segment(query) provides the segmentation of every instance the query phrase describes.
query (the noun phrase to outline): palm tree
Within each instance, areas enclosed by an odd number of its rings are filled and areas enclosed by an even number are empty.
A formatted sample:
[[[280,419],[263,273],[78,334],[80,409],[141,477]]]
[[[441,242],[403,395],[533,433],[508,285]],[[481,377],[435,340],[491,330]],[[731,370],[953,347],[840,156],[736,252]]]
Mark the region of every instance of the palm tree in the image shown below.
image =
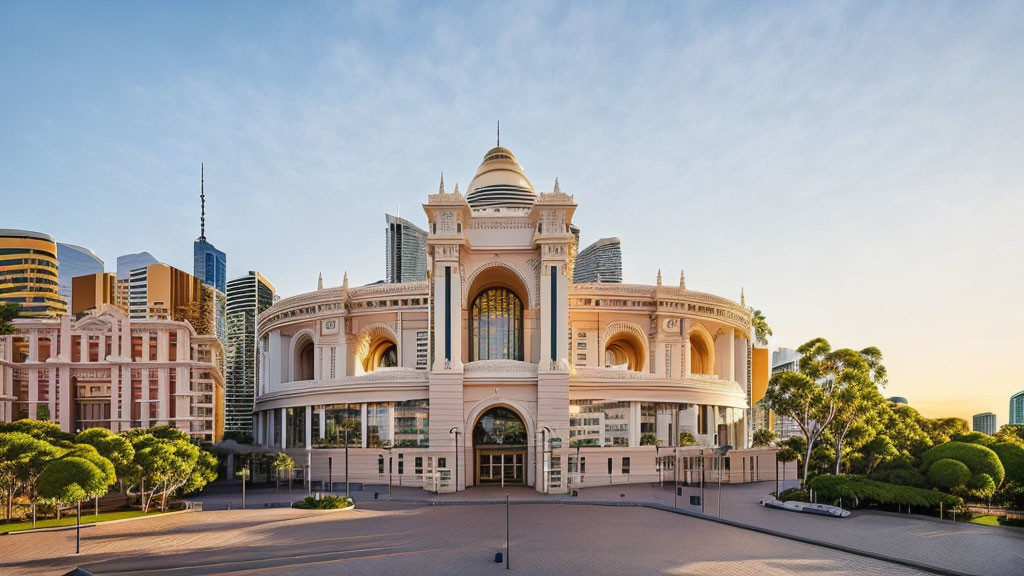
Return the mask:
[[[756,310],[751,307],[750,309],[752,317],[751,322],[755,335],[756,342],[762,345],[767,345],[767,338],[773,335],[772,330],[768,324],[765,317],[760,310]]]

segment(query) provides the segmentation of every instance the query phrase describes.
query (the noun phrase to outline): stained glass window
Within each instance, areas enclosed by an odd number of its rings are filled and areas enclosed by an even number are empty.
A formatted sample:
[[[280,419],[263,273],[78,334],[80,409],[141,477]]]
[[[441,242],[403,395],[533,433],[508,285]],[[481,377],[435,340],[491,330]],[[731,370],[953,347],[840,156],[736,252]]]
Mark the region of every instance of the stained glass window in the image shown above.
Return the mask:
[[[472,329],[471,344],[472,360],[504,359],[523,360],[522,341],[522,303],[515,293],[505,288],[491,288],[480,293],[473,302],[471,325]]]

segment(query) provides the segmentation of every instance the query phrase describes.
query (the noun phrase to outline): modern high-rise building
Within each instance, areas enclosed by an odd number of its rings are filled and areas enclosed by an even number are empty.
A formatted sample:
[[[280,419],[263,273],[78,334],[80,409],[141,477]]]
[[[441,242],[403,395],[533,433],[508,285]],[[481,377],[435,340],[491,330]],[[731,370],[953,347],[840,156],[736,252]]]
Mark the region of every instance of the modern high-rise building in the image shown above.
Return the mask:
[[[199,334],[215,335],[222,343],[226,341],[226,294],[204,284],[192,275],[163,263],[158,263],[132,270],[128,282],[128,316],[133,319],[167,319],[190,322]]]
[[[226,293],[226,279],[227,275],[226,264],[226,254],[207,241],[205,234],[205,207],[204,178],[201,171],[201,233],[194,243],[194,270],[193,275],[205,284],[214,288],[222,293]]]
[[[13,303],[21,306],[20,317],[55,318],[67,312],[67,304],[59,291],[59,273],[56,242],[53,237],[43,233],[13,229],[0,229],[0,303]]]
[[[973,415],[973,423],[972,430],[978,432],[990,435],[996,434],[997,426],[996,414],[990,412]]]
[[[257,271],[251,271],[246,275],[227,282],[227,334],[225,386],[225,432],[230,433],[253,434],[252,417],[258,370],[256,350],[256,326],[258,315],[273,304],[275,291],[273,285]]]
[[[118,257],[116,263],[117,292],[116,295],[118,305],[128,313],[130,306],[129,282],[132,271],[146,268],[151,265],[160,262],[148,252],[141,252],[139,253],[123,255]]]
[[[89,249],[71,244],[57,243],[57,257],[59,265],[58,285],[59,292],[67,302],[67,309],[73,313],[74,305],[72,294],[72,279],[76,277],[104,273],[104,262]]]
[[[426,280],[426,245],[427,233],[406,219],[386,214],[387,227],[386,232],[386,282],[390,283],[420,281]]]
[[[117,287],[116,276],[112,273],[101,272],[93,274],[78,276],[72,279],[73,305],[70,310],[71,314],[76,316],[91,309],[100,309],[105,305],[117,305]]]
[[[772,353],[771,375],[785,372],[794,372],[799,370],[799,361],[802,355],[794,349],[786,348],[779,348]],[[779,440],[800,435],[801,431],[795,421],[788,417],[774,415],[773,420],[773,428]]]
[[[1024,425],[1024,390],[1023,390],[1010,397],[1009,424],[1014,425]]]
[[[622,263],[620,238],[615,237],[601,239],[580,251],[576,257],[573,278],[573,283],[590,283],[594,282],[617,283],[622,283]]]

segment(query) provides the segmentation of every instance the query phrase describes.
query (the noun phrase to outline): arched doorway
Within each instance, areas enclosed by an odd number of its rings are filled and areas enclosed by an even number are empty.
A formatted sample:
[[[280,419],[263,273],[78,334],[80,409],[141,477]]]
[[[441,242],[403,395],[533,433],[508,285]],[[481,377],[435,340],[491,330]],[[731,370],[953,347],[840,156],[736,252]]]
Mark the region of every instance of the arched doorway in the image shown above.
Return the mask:
[[[479,485],[498,484],[525,484],[527,477],[526,465],[527,461],[528,437],[527,428],[521,416],[513,409],[503,406],[494,406],[479,416],[473,428],[472,437],[474,449],[475,471],[475,483]]]

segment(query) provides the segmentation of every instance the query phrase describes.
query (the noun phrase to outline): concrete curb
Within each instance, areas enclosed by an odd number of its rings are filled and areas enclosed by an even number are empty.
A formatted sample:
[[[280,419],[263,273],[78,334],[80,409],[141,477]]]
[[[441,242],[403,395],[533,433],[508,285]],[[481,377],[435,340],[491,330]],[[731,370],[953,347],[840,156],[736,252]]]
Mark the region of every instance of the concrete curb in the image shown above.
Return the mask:
[[[931,573],[947,576],[977,576],[972,574],[935,566],[916,561],[873,552],[820,540],[805,537],[721,518],[653,502],[633,501],[615,501],[599,500],[583,501],[575,499],[546,499],[510,500],[509,505],[533,505],[540,504],[627,507],[635,507],[648,508],[678,514],[794,541],[904,566]],[[506,500],[446,500],[406,499],[392,499],[391,502],[407,504],[439,506],[476,505],[504,505]]]
[[[160,513],[156,514],[126,518],[97,522],[84,523],[80,525],[81,528],[94,527],[100,524],[113,524],[143,520],[148,520],[154,518],[193,512],[195,510],[188,509],[177,511]],[[52,532],[74,530],[79,527],[73,524],[73,525],[22,530],[0,534],[0,536],[7,536],[38,533],[45,532]]]

